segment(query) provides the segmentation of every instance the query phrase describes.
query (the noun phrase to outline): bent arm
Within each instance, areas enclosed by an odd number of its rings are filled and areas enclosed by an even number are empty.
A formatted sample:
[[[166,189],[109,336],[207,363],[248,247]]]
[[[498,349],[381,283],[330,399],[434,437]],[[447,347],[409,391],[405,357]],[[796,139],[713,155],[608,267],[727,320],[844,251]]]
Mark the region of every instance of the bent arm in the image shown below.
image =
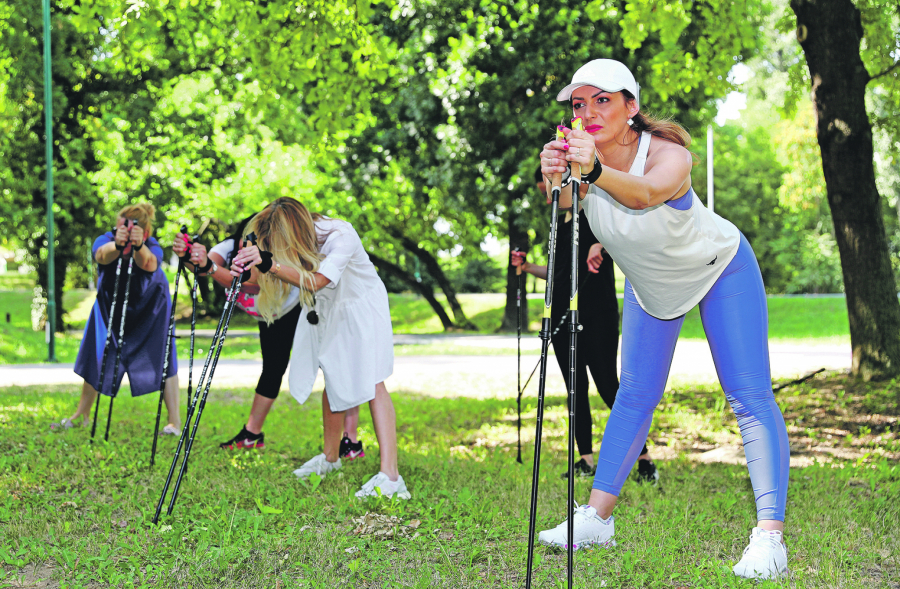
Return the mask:
[[[292,268],[281,266],[278,274],[273,276],[289,284],[311,292],[317,292],[332,282],[323,275],[317,272],[313,274],[315,282],[312,286],[309,282],[301,281],[300,274]],[[272,275],[272,269],[268,272]]]
[[[525,262],[521,265],[524,272],[534,275],[538,278],[546,280],[547,276],[547,265],[539,265],[528,262]]]
[[[210,276],[219,284],[228,289],[231,285],[233,277],[226,266],[224,258],[216,252],[209,252],[208,256],[218,267],[216,272],[207,275]]]
[[[145,243],[144,247],[137,251],[132,250],[133,252],[135,262],[138,267],[149,273],[155,272],[159,266],[159,261],[156,256]]]
[[[96,262],[101,265],[107,265],[115,261],[119,256],[120,252],[116,249],[116,245],[114,241],[111,241],[101,246],[96,250],[95,257]]]
[[[690,173],[693,162],[690,152],[680,145],[667,144],[648,159],[645,176],[641,177],[607,167],[604,167],[600,176],[594,184],[605,191],[619,203],[631,209],[640,210],[654,206],[684,194],[690,186]]]

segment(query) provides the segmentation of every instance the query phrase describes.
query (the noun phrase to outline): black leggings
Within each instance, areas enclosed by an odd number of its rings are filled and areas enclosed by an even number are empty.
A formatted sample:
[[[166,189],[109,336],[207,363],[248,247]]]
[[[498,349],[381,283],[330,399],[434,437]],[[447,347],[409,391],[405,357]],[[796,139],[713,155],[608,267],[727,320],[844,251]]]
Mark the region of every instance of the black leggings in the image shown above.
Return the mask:
[[[608,407],[613,408],[619,386],[617,371],[617,359],[619,332],[619,320],[617,306],[606,311],[593,310],[588,314],[580,313],[579,320],[584,329],[579,333],[576,363],[576,384],[575,439],[580,455],[592,455],[592,419],[588,392],[589,386],[587,371],[589,367],[599,394]],[[569,350],[570,336],[567,318],[558,332],[551,340],[568,391],[569,381]],[[554,306],[552,325],[554,330],[567,311],[568,297],[564,305]],[[645,443],[642,454],[649,452]]]
[[[274,399],[278,396],[284,375],[290,360],[292,346],[297,324],[302,310],[302,305],[298,304],[295,308],[285,315],[277,319],[269,326],[264,320],[259,322],[260,345],[263,362],[263,366],[256,390],[257,394],[270,399]]]

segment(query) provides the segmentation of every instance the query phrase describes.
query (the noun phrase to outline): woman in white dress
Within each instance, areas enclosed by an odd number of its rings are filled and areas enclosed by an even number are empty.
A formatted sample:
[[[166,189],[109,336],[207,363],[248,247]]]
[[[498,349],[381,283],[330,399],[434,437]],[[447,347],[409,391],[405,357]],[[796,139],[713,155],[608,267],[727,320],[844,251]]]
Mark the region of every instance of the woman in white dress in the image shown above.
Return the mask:
[[[311,459],[293,473],[303,479],[314,473],[322,477],[340,468],[339,448],[345,412],[368,401],[380,449],[381,469],[355,495],[360,498],[379,495],[408,499],[410,494],[398,469],[395,410],[383,382],[393,371],[393,341],[387,293],[364,249],[357,233],[349,223],[311,213],[294,198],[278,198],[253,218],[245,232],[257,234],[258,245],[243,248],[235,257],[230,271],[236,276],[243,271],[245,280],[259,285],[258,310],[268,322],[281,309],[293,286],[299,287],[303,308],[295,334],[288,381],[292,395],[302,403],[309,398],[319,368],[324,372],[325,388],[322,397],[324,434],[324,452]]]

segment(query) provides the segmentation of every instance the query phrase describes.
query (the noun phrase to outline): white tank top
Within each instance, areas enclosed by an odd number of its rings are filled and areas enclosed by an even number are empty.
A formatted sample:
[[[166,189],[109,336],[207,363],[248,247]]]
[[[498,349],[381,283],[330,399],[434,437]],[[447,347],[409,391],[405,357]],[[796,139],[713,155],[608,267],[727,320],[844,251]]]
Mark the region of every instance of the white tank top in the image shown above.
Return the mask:
[[[629,209],[612,198],[607,192],[592,184],[583,202],[589,225],[599,241],[610,253],[631,283],[638,302],[647,313],[660,319],[673,319],[684,314],[700,302],[736,254],[740,243],[740,232],[733,224],[705,208],[691,189],[687,195],[693,201],[687,210],[679,210],[664,203],[641,210]],[[643,177],[651,136],[650,132],[643,132],[638,152],[629,174]]]

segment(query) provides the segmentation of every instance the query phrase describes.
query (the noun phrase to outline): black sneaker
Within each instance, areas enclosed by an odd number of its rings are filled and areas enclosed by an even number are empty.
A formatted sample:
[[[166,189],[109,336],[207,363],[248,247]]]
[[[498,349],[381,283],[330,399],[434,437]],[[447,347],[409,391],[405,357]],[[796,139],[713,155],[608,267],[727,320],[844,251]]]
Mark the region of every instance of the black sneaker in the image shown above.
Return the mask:
[[[244,427],[235,437],[219,445],[221,449],[231,450],[250,449],[261,449],[265,448],[264,437],[264,433],[255,434],[249,431]]]
[[[638,461],[637,480],[642,483],[647,483],[655,485],[657,484],[660,476],[655,464],[649,459],[640,459]]]
[[[596,467],[589,465],[583,458],[574,464],[574,471],[576,478],[588,477],[592,477],[595,475]],[[568,469],[561,476],[562,479],[568,479]]]
[[[350,440],[346,432],[344,432],[344,436],[340,442],[339,455],[339,459],[345,459],[349,461],[364,457],[365,453],[363,449],[363,445],[361,441],[355,442],[355,443]]]

